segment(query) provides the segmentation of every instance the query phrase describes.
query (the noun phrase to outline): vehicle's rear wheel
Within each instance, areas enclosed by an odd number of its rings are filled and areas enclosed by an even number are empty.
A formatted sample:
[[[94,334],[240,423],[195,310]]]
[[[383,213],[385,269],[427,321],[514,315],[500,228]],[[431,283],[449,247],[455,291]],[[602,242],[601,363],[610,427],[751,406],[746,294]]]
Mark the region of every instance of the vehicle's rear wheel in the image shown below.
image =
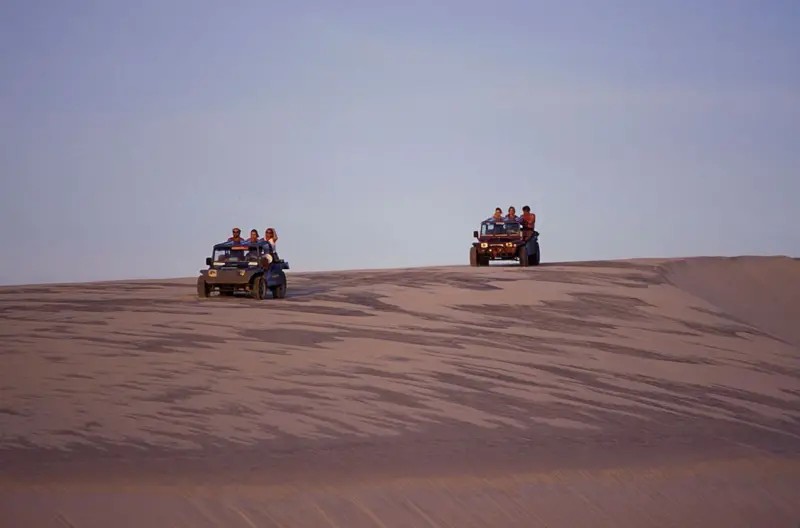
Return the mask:
[[[257,276],[254,280],[252,285],[251,294],[254,299],[259,300],[263,300],[267,295],[267,290],[266,281],[263,276]]]
[[[209,297],[212,287],[211,285],[201,278],[199,278],[197,282],[197,293],[200,298],[205,298]]]
[[[527,249],[524,245],[519,247],[519,262],[521,267],[527,267],[529,264],[529,258],[527,251]]]
[[[535,253],[533,257],[532,265],[538,266],[540,263],[540,249],[538,243],[536,245],[536,249]]]
[[[275,286],[271,288],[272,292],[273,298],[280,299],[285,298],[286,294],[287,285],[285,279],[282,285]]]
[[[480,265],[479,258],[477,254],[477,248],[473,246],[473,247],[470,248],[470,253],[469,257],[470,261],[470,266],[475,267]]]

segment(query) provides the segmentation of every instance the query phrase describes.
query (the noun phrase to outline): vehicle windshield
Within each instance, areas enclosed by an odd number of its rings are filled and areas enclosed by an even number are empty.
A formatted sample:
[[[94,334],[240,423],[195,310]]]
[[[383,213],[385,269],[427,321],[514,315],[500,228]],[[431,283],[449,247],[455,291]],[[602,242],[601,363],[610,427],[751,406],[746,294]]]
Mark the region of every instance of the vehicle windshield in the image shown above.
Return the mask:
[[[218,263],[234,263],[250,261],[255,261],[260,257],[265,255],[268,251],[267,246],[249,246],[245,244],[239,246],[225,247],[215,249],[213,255],[213,262]]]
[[[482,223],[481,230],[481,236],[515,235],[520,234],[521,227],[519,223],[513,222],[506,222],[500,223],[490,222]]]

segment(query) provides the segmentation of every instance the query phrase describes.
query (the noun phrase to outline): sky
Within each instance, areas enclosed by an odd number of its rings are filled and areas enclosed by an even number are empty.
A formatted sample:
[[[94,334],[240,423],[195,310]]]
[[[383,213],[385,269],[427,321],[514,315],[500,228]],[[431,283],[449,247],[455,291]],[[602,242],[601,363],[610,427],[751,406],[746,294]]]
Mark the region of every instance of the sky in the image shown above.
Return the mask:
[[[537,216],[543,262],[646,257],[759,254],[800,256],[800,229],[797,220],[800,179],[800,1],[583,1],[295,2],[182,0],[4,1],[0,5],[0,242],[8,254],[29,256],[0,267],[0,284],[14,284],[196,276],[213,244],[228,238],[232,226],[278,229],[280,255],[297,271],[467,264],[472,232],[497,207],[530,205]]]

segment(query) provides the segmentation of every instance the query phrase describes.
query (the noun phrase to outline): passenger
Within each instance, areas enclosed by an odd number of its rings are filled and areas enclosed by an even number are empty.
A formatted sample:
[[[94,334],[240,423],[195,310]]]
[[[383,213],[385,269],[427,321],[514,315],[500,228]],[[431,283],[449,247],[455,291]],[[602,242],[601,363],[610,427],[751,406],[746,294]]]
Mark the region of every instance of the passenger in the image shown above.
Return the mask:
[[[508,222],[519,222],[521,218],[517,216],[516,213],[514,206],[510,206],[508,209],[508,215],[504,218]]]
[[[523,208],[523,213],[520,218],[520,222],[522,226],[522,233],[526,249],[529,255],[534,254],[536,250],[537,238],[538,233],[535,230],[536,215],[532,213],[529,206],[525,205]]]
[[[246,244],[256,244],[259,242],[258,231],[255,229],[251,229],[249,238],[243,242]],[[249,248],[245,256],[249,260],[258,257],[259,253],[258,248]]]
[[[230,242],[239,243],[243,243],[244,241],[245,240],[241,238],[241,232],[240,228],[236,227],[235,226],[232,230],[232,236],[228,238],[229,243]]]
[[[485,221],[503,222],[502,208],[498,207],[497,207],[494,212],[493,216],[486,219]]]
[[[536,215],[532,213],[529,206],[525,205],[522,210],[523,214],[519,217],[521,225],[522,223],[524,233],[531,234],[535,229]]]
[[[274,252],[277,250],[277,243],[278,237],[277,233],[275,229],[271,227],[265,229],[265,235],[263,240],[270,243]]]

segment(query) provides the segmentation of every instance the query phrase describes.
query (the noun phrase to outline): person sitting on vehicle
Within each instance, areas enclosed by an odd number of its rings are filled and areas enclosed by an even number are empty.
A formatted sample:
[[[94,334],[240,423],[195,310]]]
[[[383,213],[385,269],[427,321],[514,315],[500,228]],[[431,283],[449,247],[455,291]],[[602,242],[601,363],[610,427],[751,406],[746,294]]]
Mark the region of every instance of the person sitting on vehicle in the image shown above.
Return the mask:
[[[532,234],[535,229],[536,215],[532,213],[529,206],[525,205],[522,210],[523,210],[523,214],[519,218],[521,223],[523,227],[523,232],[527,235]]]
[[[240,228],[236,227],[235,226],[232,230],[232,236],[228,238],[229,243],[230,242],[237,243],[244,243],[244,239],[241,236],[241,232]]]
[[[500,207],[496,207],[493,216],[490,217],[485,220],[485,222],[502,222],[503,220],[502,210]]]
[[[279,257],[277,252],[276,245],[278,237],[275,228],[269,227],[264,229],[264,237],[258,241],[263,242],[269,242],[271,249],[271,255],[268,255],[269,259],[269,262],[276,261],[280,261],[280,257]]]
[[[514,206],[510,206],[508,209],[508,213],[506,217],[505,216],[505,221],[510,222],[519,222],[520,218],[516,215],[516,211]]]
[[[277,232],[274,228],[270,227],[265,229],[265,234],[263,240],[270,243],[274,251],[276,251],[276,246],[278,238]]]
[[[249,238],[243,241],[244,244],[258,244],[259,242],[258,231],[255,229],[251,229]],[[256,258],[259,256],[259,248],[251,248],[247,250],[245,257],[248,260]]]

